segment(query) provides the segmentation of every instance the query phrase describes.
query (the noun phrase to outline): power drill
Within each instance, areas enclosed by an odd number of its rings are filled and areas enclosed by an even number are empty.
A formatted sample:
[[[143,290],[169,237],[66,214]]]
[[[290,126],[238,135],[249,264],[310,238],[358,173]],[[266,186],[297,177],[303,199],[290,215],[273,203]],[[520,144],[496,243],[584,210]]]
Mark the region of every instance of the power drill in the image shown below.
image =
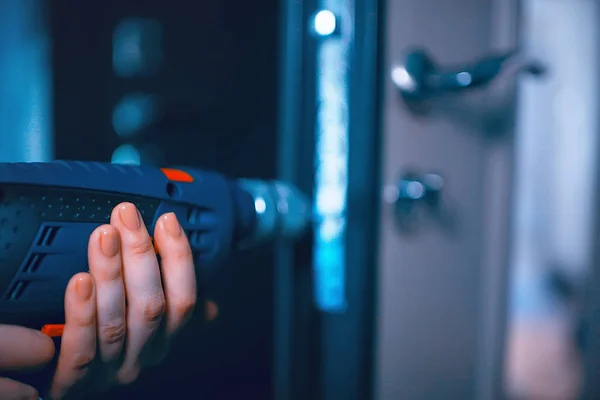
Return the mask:
[[[64,292],[69,279],[76,273],[88,270],[87,249],[89,238],[94,229],[108,222],[113,208],[123,201],[137,205],[150,234],[159,216],[169,212],[175,213],[188,237],[198,268],[211,268],[223,261],[236,249],[276,238],[293,239],[303,234],[310,221],[310,208],[305,197],[292,186],[277,182],[234,180],[214,172],[184,168],[173,169],[74,161],[55,161],[47,163],[0,163],[0,323],[18,325],[41,330],[51,335],[61,336],[59,328],[64,321]]]

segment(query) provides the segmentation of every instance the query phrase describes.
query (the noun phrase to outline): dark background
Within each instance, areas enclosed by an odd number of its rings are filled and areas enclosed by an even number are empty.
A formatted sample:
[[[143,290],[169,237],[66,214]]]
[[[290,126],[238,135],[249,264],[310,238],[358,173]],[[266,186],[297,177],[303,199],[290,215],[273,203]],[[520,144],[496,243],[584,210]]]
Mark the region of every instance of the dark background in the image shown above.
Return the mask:
[[[108,1],[56,0],[48,3],[49,22],[53,40],[53,62],[55,158],[110,161],[113,150],[126,141],[115,134],[111,121],[112,112],[117,102],[131,92],[142,92],[158,96],[163,109],[162,118],[127,142],[141,145],[153,144],[159,151],[164,165],[185,165],[213,169],[229,175],[268,178],[275,178],[276,116],[279,3],[275,0],[256,2],[229,0],[193,2],[180,0]],[[266,399],[271,397],[273,329],[273,260],[271,247],[264,247],[237,256],[230,265],[204,280],[207,295],[220,305],[220,317],[209,325],[195,321],[175,345],[169,359],[155,370],[144,374],[134,386],[116,392],[124,398],[174,398],[181,396],[208,399]],[[163,33],[161,46],[164,57],[162,68],[153,76],[138,78],[119,78],[113,71],[112,53],[113,31],[120,21],[132,17],[150,18],[159,22]]]

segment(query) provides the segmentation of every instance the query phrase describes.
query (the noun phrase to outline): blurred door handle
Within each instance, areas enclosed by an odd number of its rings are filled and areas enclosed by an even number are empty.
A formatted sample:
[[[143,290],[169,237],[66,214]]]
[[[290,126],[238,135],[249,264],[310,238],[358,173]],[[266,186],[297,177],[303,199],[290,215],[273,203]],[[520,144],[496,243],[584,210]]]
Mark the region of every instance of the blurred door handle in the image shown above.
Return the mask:
[[[545,66],[539,62],[525,57],[515,50],[482,58],[472,63],[453,67],[440,67],[424,49],[417,49],[408,52],[401,63],[393,65],[390,72],[392,82],[410,112],[417,115],[428,115],[433,111],[452,117],[472,126],[478,124],[485,128],[492,116],[496,125],[497,119],[503,117],[510,100],[506,101],[510,95],[516,76],[522,73],[535,76],[543,76],[546,72]],[[486,99],[463,95],[480,88],[486,88],[485,93]]]
[[[431,173],[424,174],[410,173],[405,173],[398,182],[397,184],[386,187],[384,194],[385,201],[394,206],[394,216],[399,230],[403,233],[415,233],[424,224],[426,219],[432,218],[446,226],[449,220],[445,202],[442,198],[444,186],[444,180],[440,175]]]
[[[472,63],[461,66],[447,68],[438,66],[425,50],[417,49],[407,53],[403,63],[392,67],[391,76],[393,82],[404,99],[409,102],[425,100],[432,97],[465,91],[485,86],[489,84],[499,76],[506,63],[515,59],[519,54],[515,51],[484,57]],[[518,71],[538,76],[544,73],[544,68],[541,64],[529,61],[518,66]]]

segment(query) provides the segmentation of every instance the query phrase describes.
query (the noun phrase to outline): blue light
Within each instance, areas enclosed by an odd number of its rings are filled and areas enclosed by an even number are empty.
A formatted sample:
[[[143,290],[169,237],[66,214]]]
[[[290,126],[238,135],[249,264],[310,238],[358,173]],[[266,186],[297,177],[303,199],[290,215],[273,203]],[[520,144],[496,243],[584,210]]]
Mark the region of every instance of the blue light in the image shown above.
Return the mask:
[[[134,146],[125,144],[120,146],[113,152],[111,162],[116,164],[139,165],[141,164],[141,154]]]
[[[335,15],[330,11],[324,10],[319,12],[315,15],[314,22],[314,28],[317,34],[322,36],[326,36],[330,35],[335,32],[336,26],[337,24]]]
[[[130,78],[138,76],[152,76],[163,66],[162,34],[163,35],[161,24],[157,20],[138,18],[130,18],[120,22],[115,29],[113,33],[113,69],[116,75],[123,78]]]
[[[266,204],[265,200],[261,197],[257,197],[254,202],[255,206],[255,210],[257,214],[263,214],[266,210]]]
[[[316,305],[321,311],[331,313],[340,313],[346,310],[346,244],[345,240],[348,179],[348,133],[349,129],[348,106],[348,86],[349,41],[327,38],[317,41],[317,102],[318,106],[315,136],[316,143],[315,156],[315,181],[313,211],[316,218],[314,242],[313,267],[315,285],[314,296]],[[325,10],[317,13],[314,19],[314,31],[321,36],[329,36],[337,29],[336,16],[330,11]],[[321,0],[321,5],[325,8],[337,9],[344,6],[345,0]]]
[[[345,307],[345,246],[342,239],[325,243],[321,243],[319,247],[315,249],[314,261],[315,265],[315,283],[316,291],[315,295],[317,304],[321,310],[331,312],[341,312]]]
[[[113,127],[118,136],[124,137],[129,137],[133,136],[140,131],[148,127],[156,118],[158,111],[158,103],[155,97],[140,93],[134,93],[126,96],[114,107],[112,118]]]

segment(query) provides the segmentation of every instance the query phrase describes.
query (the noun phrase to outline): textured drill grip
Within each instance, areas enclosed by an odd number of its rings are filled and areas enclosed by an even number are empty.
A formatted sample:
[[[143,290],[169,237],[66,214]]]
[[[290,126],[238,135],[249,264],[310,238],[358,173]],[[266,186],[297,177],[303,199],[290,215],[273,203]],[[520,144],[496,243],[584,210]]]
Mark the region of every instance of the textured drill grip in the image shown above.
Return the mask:
[[[231,248],[234,231],[234,208],[231,183],[217,173],[193,170],[169,170],[98,163],[70,162],[59,161],[50,163],[0,163],[0,323],[20,325],[38,329],[47,324],[63,323],[64,319],[64,292],[69,279],[76,273],[88,270],[87,247],[90,235],[96,227],[109,222],[112,209],[123,201],[136,204],[151,235],[158,217],[168,212],[174,212],[188,235],[197,266],[208,267],[215,265],[228,255]]]

